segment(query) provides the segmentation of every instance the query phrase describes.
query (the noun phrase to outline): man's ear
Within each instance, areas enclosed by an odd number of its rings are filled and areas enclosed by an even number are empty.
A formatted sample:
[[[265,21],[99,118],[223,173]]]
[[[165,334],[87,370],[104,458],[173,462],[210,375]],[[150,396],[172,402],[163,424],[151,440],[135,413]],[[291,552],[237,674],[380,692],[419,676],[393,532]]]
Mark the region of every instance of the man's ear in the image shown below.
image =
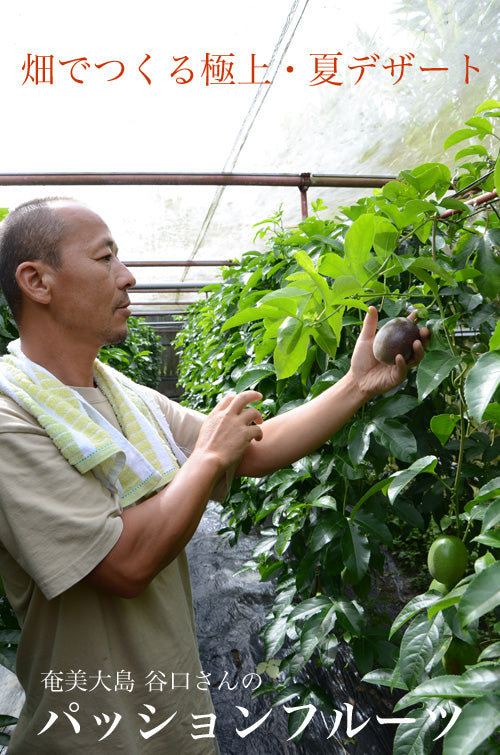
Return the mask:
[[[48,304],[51,299],[51,269],[43,260],[32,260],[21,263],[18,267],[15,275],[17,283],[24,296],[35,302],[42,304]]]

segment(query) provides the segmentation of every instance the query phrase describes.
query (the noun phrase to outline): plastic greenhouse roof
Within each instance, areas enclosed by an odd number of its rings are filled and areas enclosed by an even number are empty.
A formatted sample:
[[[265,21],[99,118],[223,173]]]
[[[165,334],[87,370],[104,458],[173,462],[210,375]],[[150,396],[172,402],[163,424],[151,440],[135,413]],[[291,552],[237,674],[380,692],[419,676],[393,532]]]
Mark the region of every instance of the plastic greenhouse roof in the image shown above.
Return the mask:
[[[479,104],[489,98],[499,98],[500,44],[500,3],[490,0],[457,0],[443,4],[427,0],[353,0],[349,3],[332,0],[214,0],[192,0],[183,4],[163,1],[91,0],[76,7],[65,0],[28,0],[21,4],[9,3],[2,11],[2,173],[206,173],[392,175],[427,160],[439,160],[453,167],[453,149],[443,154],[443,139],[472,115]],[[0,205],[11,208],[33,196],[61,194],[86,201],[103,216],[117,239],[122,260],[228,260],[255,246],[253,224],[271,215],[283,204],[285,223],[293,226],[302,218],[298,188],[250,186],[61,186],[0,186]],[[141,268],[136,275],[139,283],[199,283],[214,280],[214,267]],[[321,197],[333,213],[337,207],[370,193],[371,189],[310,188],[308,202]],[[196,293],[137,294],[133,301],[189,301]]]

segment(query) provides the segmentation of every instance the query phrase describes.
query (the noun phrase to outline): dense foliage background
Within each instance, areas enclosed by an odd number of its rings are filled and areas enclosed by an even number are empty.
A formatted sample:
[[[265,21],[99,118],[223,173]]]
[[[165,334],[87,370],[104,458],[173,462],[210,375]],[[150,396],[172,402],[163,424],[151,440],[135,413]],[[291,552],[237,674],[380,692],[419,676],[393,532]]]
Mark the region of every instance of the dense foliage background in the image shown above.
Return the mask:
[[[262,579],[276,580],[276,599],[263,631],[266,655],[259,669],[272,679],[259,693],[272,693],[275,706],[289,700],[333,714],[333,706],[324,691],[297,681],[297,676],[310,660],[332,668],[340,643],[348,644],[366,681],[387,685],[399,693],[395,716],[406,718],[396,729],[395,754],[429,753],[443,745],[445,755],[500,752],[500,479],[498,475],[500,410],[500,322],[500,218],[496,205],[500,183],[500,165],[491,154],[497,139],[493,126],[500,114],[500,102],[491,100],[479,106],[463,128],[447,137],[445,150],[466,143],[455,153],[455,174],[443,163],[428,163],[409,170],[330,220],[319,217],[326,209],[321,201],[312,206],[315,214],[293,229],[282,228],[280,211],[258,226],[258,235],[268,239],[267,251],[243,253],[238,266],[224,269],[221,283],[209,288],[209,298],[194,305],[177,342],[185,403],[207,411],[228,391],[257,387],[264,397],[260,407],[265,415],[280,413],[314,397],[345,374],[365,309],[376,304],[381,322],[417,308],[420,322],[429,326],[433,335],[425,359],[399,388],[370,402],[319,451],[263,480],[241,480],[225,503],[223,536],[235,543],[241,533],[257,530],[261,537],[247,568],[258,569]],[[440,534],[457,536],[467,547],[468,561],[464,576],[458,572],[450,584],[435,581],[427,570],[427,548]],[[401,565],[410,557],[418,594],[394,616],[379,591],[388,555]],[[289,718],[291,731],[296,732],[307,713],[306,707]],[[473,203],[477,194],[487,192],[478,208]],[[453,554],[442,558],[453,568]]]

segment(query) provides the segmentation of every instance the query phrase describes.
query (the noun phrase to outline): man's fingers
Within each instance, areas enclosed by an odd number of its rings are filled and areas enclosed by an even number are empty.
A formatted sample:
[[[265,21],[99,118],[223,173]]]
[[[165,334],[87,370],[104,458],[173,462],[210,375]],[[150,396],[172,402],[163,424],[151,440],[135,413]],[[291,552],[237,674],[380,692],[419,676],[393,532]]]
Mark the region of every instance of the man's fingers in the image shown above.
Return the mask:
[[[400,383],[407,377],[408,368],[411,364],[406,362],[402,354],[398,354],[395,358],[395,364],[398,374],[398,379]]]
[[[244,419],[246,424],[263,424],[263,419],[261,414],[258,410],[253,407],[249,407],[240,413]]]
[[[376,332],[378,320],[378,315],[376,307],[370,305],[369,310],[365,316],[360,336],[364,338],[370,339],[374,337]]]
[[[227,396],[218,404],[218,408],[223,409],[228,409],[228,408],[238,414],[251,402],[262,400],[263,396],[257,391],[249,390],[238,394]]]
[[[425,350],[422,341],[416,340],[413,344],[412,348],[413,352],[412,356],[408,363],[408,366],[416,366],[421,362],[425,355]]]
[[[263,436],[263,432],[261,427],[255,424],[249,426],[250,435],[252,440],[260,441],[261,440]]]
[[[426,327],[425,326],[419,329],[420,338],[423,344],[424,348],[428,345],[430,338],[431,334],[430,330]]]
[[[219,401],[215,408],[217,410],[223,410],[227,408],[232,402],[234,398],[234,394],[229,394],[225,396],[224,397],[224,398]]]

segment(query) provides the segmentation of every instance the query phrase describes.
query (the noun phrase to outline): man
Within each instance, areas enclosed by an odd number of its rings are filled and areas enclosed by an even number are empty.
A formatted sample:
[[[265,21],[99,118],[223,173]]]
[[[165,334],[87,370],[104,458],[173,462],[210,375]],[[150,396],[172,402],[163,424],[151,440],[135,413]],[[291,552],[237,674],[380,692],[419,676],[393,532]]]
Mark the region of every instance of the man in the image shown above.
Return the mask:
[[[259,412],[248,404],[262,397],[255,390],[224,398],[208,416],[182,408],[158,394],[135,386],[95,361],[99,347],[125,339],[133,275],[118,258],[116,243],[104,221],[88,208],[70,199],[37,200],[17,208],[3,223],[0,245],[0,284],[18,322],[20,340],[0,363],[0,573],[22,628],[17,671],[27,699],[12,738],[9,754],[98,752],[207,754],[217,752],[208,680],[200,668],[192,613],[190,587],[184,547],[195,531],[209,498],[224,499],[232,475],[263,476],[304,456],[330,438],[368,398],[391,389],[404,379],[409,368],[400,354],[393,367],[376,362],[371,349],[378,316],[371,307],[353,354],[351,369],[345,377],[311,402],[264,422]],[[424,356],[421,342],[414,342],[414,365]]]

